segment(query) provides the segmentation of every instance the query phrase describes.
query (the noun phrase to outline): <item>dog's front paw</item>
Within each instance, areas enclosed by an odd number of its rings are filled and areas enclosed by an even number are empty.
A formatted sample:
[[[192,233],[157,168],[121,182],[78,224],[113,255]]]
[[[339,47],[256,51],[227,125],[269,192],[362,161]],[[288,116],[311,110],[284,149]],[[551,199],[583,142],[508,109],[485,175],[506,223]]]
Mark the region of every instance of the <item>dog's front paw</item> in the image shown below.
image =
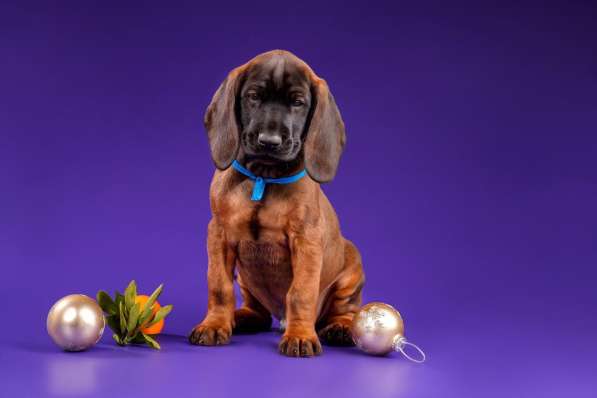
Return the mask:
[[[310,357],[316,355],[320,355],[322,352],[322,348],[318,338],[315,333],[303,335],[295,334],[286,332],[283,336],[279,344],[279,352],[284,355],[294,357]]]
[[[353,346],[354,344],[353,340],[350,326],[347,324],[338,322],[334,322],[329,324],[323,328],[318,332],[319,336],[324,343],[331,346]]]
[[[189,343],[196,345],[203,345],[208,346],[229,344],[232,331],[231,326],[214,324],[203,322],[195,327],[189,335]]]

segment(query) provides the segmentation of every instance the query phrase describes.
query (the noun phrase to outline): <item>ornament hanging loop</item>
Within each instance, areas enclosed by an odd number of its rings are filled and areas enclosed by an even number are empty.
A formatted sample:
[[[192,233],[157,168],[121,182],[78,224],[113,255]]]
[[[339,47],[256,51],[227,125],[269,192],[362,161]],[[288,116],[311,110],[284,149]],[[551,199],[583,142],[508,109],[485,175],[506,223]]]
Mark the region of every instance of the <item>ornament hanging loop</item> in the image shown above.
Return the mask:
[[[426,360],[426,356],[422,349],[416,345],[407,341],[406,338],[400,335],[398,335],[394,338],[393,345],[394,350],[400,352],[404,357],[413,362],[418,363],[422,363]],[[410,346],[416,350],[418,354],[418,358],[410,355],[406,352],[405,347]]]

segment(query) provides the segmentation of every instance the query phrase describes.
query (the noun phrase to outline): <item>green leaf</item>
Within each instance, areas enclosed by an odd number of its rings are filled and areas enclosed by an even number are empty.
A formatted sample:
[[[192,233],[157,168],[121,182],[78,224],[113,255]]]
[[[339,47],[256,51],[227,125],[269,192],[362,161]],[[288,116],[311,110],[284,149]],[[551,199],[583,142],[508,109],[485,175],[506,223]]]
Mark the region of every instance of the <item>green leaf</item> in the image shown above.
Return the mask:
[[[150,347],[157,350],[161,349],[160,344],[159,346],[158,342],[148,335],[144,334],[142,335],[145,340],[146,344]]]
[[[173,309],[173,305],[168,305],[159,309],[147,327],[148,327],[160,321],[166,317],[171,311]]]
[[[133,279],[127,287],[124,294],[125,298],[125,304],[127,311],[130,311],[135,304],[135,300],[137,293],[137,288],[136,283]]]
[[[114,300],[117,307],[118,307],[120,302],[124,302],[124,297],[119,291],[115,291],[115,300]]]
[[[110,315],[106,317],[106,321],[111,330],[115,333],[119,335],[122,333],[120,327],[119,319],[119,315]]]
[[[108,293],[102,290],[99,290],[96,296],[97,301],[99,305],[106,314],[112,315],[116,314],[117,310],[118,310],[116,305],[112,299],[108,294]]]
[[[129,316],[127,325],[128,335],[132,336],[134,331],[137,329],[137,323],[139,316],[140,308],[139,304],[135,304],[132,308]]]
[[[113,334],[112,337],[118,345],[123,345],[123,344],[118,335],[117,334]]]
[[[141,326],[143,326],[147,324],[151,319],[152,315],[152,311],[151,307],[146,307],[148,308],[142,307],[145,308],[142,312],[139,317],[138,324]]]
[[[152,310],[151,309],[151,308],[155,302],[162,292],[163,288],[163,284],[160,284],[156,289],[150,296],[144,306],[143,311],[144,312],[148,309]]]
[[[124,312],[124,307],[122,302],[120,302],[119,309],[120,318],[119,316],[121,334],[125,334],[127,324]]]
[[[163,290],[163,284],[161,284],[149,297],[147,301],[143,307],[139,320],[139,325],[145,325],[151,320],[152,316],[152,308],[157,299],[160,295]]]

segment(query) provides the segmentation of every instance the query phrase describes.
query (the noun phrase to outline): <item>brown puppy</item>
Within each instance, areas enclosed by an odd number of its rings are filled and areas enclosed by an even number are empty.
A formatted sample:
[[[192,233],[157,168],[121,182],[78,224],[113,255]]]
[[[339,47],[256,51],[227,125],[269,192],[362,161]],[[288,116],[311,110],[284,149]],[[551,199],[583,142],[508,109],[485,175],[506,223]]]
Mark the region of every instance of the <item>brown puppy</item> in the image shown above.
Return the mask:
[[[278,350],[287,356],[310,356],[322,353],[318,335],[326,343],[333,345],[351,345],[350,323],[361,302],[361,291],[364,281],[360,255],[355,246],[341,235],[337,215],[319,185],[334,178],[345,140],[344,124],[326,82],[315,74],[307,64],[289,52],[277,50],[259,55],[231,72],[215,94],[204,117],[213,159],[217,168],[210,187],[210,200],[213,216],[208,227],[208,311],[202,322],[196,326],[189,337],[190,343],[202,345],[228,344],[232,332],[252,332],[271,329],[272,316],[286,320],[286,328]],[[230,166],[234,159],[257,176],[275,178],[293,175],[306,168],[308,175],[294,183],[282,185],[268,184],[263,199],[255,201],[250,200],[254,182]],[[236,268],[243,301],[242,307],[235,310],[233,283]]]

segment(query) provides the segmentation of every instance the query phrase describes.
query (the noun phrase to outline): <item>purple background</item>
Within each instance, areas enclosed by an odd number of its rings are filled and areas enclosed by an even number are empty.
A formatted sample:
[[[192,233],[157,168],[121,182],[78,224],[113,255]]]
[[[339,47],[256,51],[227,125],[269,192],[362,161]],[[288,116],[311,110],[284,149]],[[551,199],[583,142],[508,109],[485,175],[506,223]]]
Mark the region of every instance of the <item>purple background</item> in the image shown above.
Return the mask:
[[[433,397],[446,396],[589,397],[595,394],[597,242],[597,12],[590,2],[563,2],[558,6],[500,6],[381,3],[364,5],[270,1],[262,4],[220,2],[107,7],[83,1],[32,6],[2,4],[0,11],[0,137],[0,244],[2,324],[0,328],[0,396],[14,397],[56,395],[87,396],[277,396]],[[235,337],[231,346],[215,348],[191,347],[184,336],[203,316],[206,305],[206,226],[209,219],[208,186],[213,170],[202,125],[203,110],[229,70],[259,53],[274,48],[288,49],[304,59],[330,84],[347,126],[348,143],[336,180],[324,187],[338,213],[344,234],[360,247],[367,276],[364,301],[381,300],[395,305],[405,318],[407,336],[428,352],[426,365],[410,364],[396,354],[388,358],[367,357],[354,349],[324,348],[324,356],[309,360],[289,359],[276,354],[277,333]],[[45,334],[45,315],[54,301],[67,294],[121,289],[134,277],[146,293],[164,281],[163,304],[174,303],[159,353],[143,348],[118,348],[107,333],[96,348],[81,354],[60,353]]]

